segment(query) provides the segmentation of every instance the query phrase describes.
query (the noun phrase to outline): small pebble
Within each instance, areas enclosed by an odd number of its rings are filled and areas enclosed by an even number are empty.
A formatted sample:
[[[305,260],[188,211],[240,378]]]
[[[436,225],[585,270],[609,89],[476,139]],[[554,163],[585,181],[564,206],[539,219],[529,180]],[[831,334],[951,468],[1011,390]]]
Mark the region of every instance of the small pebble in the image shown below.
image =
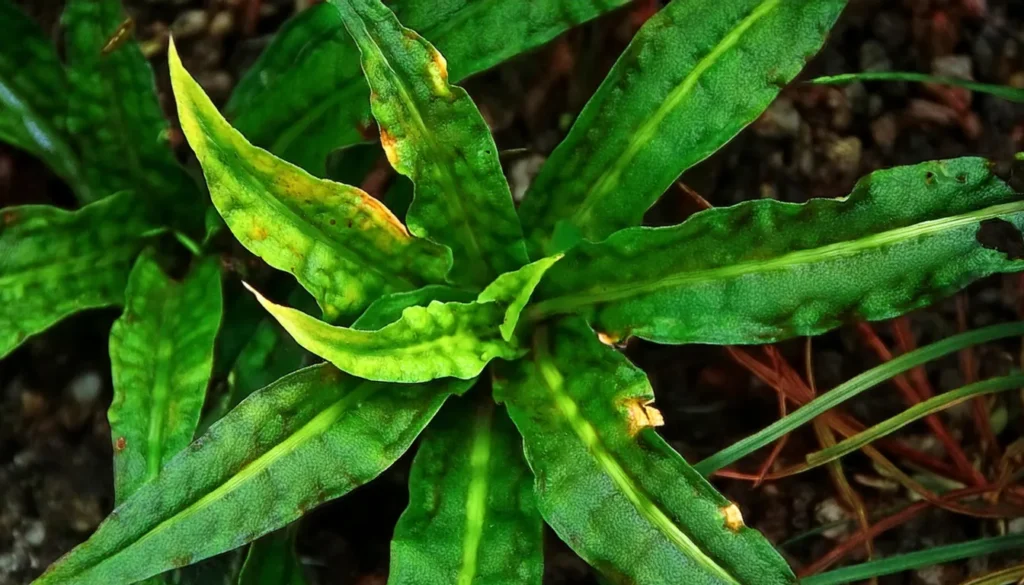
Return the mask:
[[[861,71],[888,71],[892,69],[892,63],[887,53],[885,48],[879,41],[873,40],[868,40],[861,45],[859,53],[859,63]]]
[[[209,31],[211,36],[216,37],[223,37],[228,35],[233,31],[235,24],[233,13],[229,11],[221,11],[215,15],[210,24]]]
[[[183,39],[196,36],[204,32],[210,23],[210,19],[205,10],[197,9],[193,9],[182,13],[175,19],[171,25],[171,32],[175,39]]]
[[[796,136],[800,128],[801,118],[800,114],[790,99],[783,96],[774,101],[755,123],[754,130],[758,135],[770,138],[781,138],[789,136]]]
[[[932,73],[938,76],[949,77],[964,79],[972,79],[972,61],[970,56],[957,54],[937,57],[932,62]]]
[[[46,535],[46,530],[44,524],[38,520],[29,521],[29,524],[23,535],[26,542],[31,546],[38,547],[44,542]]]
[[[82,405],[88,405],[94,402],[98,398],[102,385],[102,380],[99,374],[94,371],[88,371],[75,377],[69,384],[68,389],[75,400]]]
[[[874,142],[881,150],[887,154],[892,152],[897,137],[898,129],[895,117],[891,114],[886,114],[874,120],[871,124],[871,132]]]
[[[852,136],[851,137],[841,138],[834,141],[828,147],[827,155],[830,160],[841,173],[849,175],[856,173],[859,169],[862,153],[862,144],[859,138]]]

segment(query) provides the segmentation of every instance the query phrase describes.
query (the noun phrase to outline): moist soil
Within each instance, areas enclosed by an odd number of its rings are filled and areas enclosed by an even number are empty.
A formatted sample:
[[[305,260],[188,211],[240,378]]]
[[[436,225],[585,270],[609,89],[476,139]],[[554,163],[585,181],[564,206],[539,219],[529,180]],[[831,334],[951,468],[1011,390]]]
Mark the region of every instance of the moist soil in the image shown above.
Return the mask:
[[[858,83],[837,88],[796,83],[787,88],[765,115],[713,157],[686,174],[649,214],[649,224],[677,223],[702,207],[694,192],[716,207],[761,197],[793,202],[846,195],[859,177],[879,168],[974,154],[1005,161],[1024,148],[1024,105],[957,89],[905,83]],[[110,434],[105,415],[112,395],[106,337],[117,310],[79,314],[31,340],[0,363],[0,585],[27,583],[92,532],[113,506]],[[811,61],[800,79],[865,70],[920,71],[1024,88],[1024,2],[1005,0],[853,0],[821,53]],[[467,81],[466,85],[495,131],[515,191],[522,191],[540,162],[556,144],[640,24],[659,6],[657,1],[644,0],[564,35],[543,48]],[[693,462],[777,420],[776,392],[740,367],[724,348],[703,346],[665,347],[634,341],[623,350],[651,376],[666,423],[661,433]],[[186,64],[216,101],[223,104],[237,80],[285,19],[304,6],[301,0],[126,0],[140,40],[154,65],[164,107],[171,112],[165,61],[167,33],[174,32]],[[407,500],[408,455],[376,481],[316,510],[302,521],[298,549],[311,584],[385,584],[390,533]],[[754,487],[750,481],[718,478],[715,484],[741,507],[747,523],[763,531],[798,569],[811,563],[855,532],[854,514],[824,469]],[[967,328],[1018,319],[1022,304],[1020,278],[1002,275],[978,282],[959,296],[909,316],[911,334],[920,346]],[[932,509],[874,539],[875,555],[890,555],[1024,529],[1022,520],[977,518]],[[41,164],[22,152],[0,145],[0,206],[28,203],[72,204],[69,191]],[[854,324],[815,339],[810,349],[815,387],[825,390],[879,363]],[[845,476],[873,519],[914,499],[857,453],[844,459]],[[880,579],[881,584],[953,585],[972,575],[1024,559],[1019,553],[914,571]],[[598,583],[588,567],[548,532],[546,542],[546,585]],[[848,404],[846,411],[866,423],[878,422],[906,407],[896,387],[887,384]],[[984,455],[968,406],[943,414],[943,420],[969,456],[992,477],[995,460]],[[991,403],[992,423],[1002,448],[1022,437],[1021,395],[1009,392]],[[979,347],[974,355],[980,376],[999,375],[1019,366],[1020,343],[1012,341]],[[924,376],[938,392],[962,386],[965,372],[955,356],[929,364]],[[901,439],[942,460],[943,447],[922,423],[901,430]],[[820,446],[807,428],[792,435],[779,461],[789,465]],[[48,30],[56,31],[60,0],[21,0]],[[796,340],[775,346],[783,360],[804,375],[807,342]],[[755,473],[768,454],[764,451],[739,463],[739,470]],[[889,323],[874,326],[888,347],[898,348]],[[918,480],[938,489],[936,477],[907,466]],[[858,546],[843,562],[863,561],[867,553]],[[760,348],[746,348],[750,354],[772,364]]]

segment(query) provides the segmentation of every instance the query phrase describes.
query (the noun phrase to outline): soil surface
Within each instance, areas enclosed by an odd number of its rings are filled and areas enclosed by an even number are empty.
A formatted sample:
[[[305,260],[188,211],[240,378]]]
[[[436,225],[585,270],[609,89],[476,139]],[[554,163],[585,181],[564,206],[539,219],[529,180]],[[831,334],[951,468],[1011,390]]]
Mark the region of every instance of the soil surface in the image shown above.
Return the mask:
[[[764,116],[720,152],[683,177],[650,214],[650,223],[675,223],[701,208],[694,191],[716,207],[762,196],[795,202],[846,194],[859,177],[878,168],[971,154],[1005,160],[1024,148],[1024,105],[957,89],[902,83],[869,83],[827,88],[794,82]],[[111,449],[105,414],[111,397],[107,334],[118,311],[96,311],[74,316],[0,361],[0,585],[27,583],[56,558],[86,538],[113,507]],[[920,71],[1024,88],[1024,3],[1013,0],[853,0],[830,39],[800,78],[869,70]],[[507,172],[519,189],[555,144],[657,1],[642,1],[563,36],[546,47],[472,79],[465,83],[494,129],[500,149],[528,149],[508,161]],[[635,341],[624,351],[651,376],[666,423],[662,434],[690,460],[698,460],[773,422],[779,416],[776,391],[740,366],[724,347],[662,347]],[[169,107],[165,61],[167,33],[173,31],[192,70],[214,99],[223,104],[237,80],[282,22],[303,5],[301,0],[126,0]],[[322,507],[303,520],[298,546],[311,583],[371,585],[386,582],[390,534],[407,500],[408,455],[375,482]],[[856,508],[825,469],[753,487],[748,480],[717,478],[715,483],[741,507],[747,523],[765,532],[798,570],[811,564],[857,531]],[[910,316],[906,321],[873,325],[883,343],[899,354],[897,334],[905,324],[919,346],[970,328],[1019,318],[1023,303],[1019,277],[989,277],[960,296]],[[875,555],[883,556],[1024,529],[1022,519],[985,519],[929,508],[873,540]],[[825,391],[880,362],[857,326],[853,324],[813,341],[813,383]],[[21,152],[0,145],[0,206],[32,202],[70,204],[69,191],[42,165]],[[917,499],[858,454],[844,458],[845,477],[871,520],[879,520]],[[921,570],[881,579],[882,584],[954,585],[973,574],[1024,560],[1024,552]],[[998,451],[985,451],[968,404],[941,416],[953,439],[989,479],[999,477]],[[545,584],[597,583],[589,569],[549,532]],[[1022,395],[1008,392],[990,402],[991,424],[1001,449],[1023,437]],[[906,407],[899,390],[890,383],[867,393],[844,409],[865,424],[877,422]],[[979,347],[972,355],[978,376],[992,376],[1020,367],[1020,344],[1012,341]],[[778,372],[788,363],[801,377],[806,373],[804,339],[777,345],[774,359],[756,346],[743,350]],[[967,371],[954,356],[930,364],[918,381],[942,392],[963,385]],[[924,423],[899,432],[905,443],[949,467],[943,445]],[[803,454],[820,448],[812,428],[791,435],[777,466],[801,462]],[[21,0],[35,18],[54,31],[61,0]],[[902,467],[933,490],[952,486],[920,464]],[[755,475],[768,454],[764,451],[739,463],[737,470]],[[841,562],[865,560],[865,548],[857,545]]]

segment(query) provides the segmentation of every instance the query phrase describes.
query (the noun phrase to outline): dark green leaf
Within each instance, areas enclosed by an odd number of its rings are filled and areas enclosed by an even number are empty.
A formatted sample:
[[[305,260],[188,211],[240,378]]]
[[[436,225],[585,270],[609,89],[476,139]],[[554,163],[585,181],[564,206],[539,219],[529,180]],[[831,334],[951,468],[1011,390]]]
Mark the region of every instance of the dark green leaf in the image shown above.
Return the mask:
[[[343,28],[336,8],[318,3],[290,20],[237,86],[225,110],[237,128],[254,143],[318,176],[323,176],[325,159],[332,150],[361,141],[371,121],[368,97],[370,93],[360,71],[358,52]],[[504,0],[403,0],[389,4],[406,25],[432,41],[451,61],[451,79],[455,82],[543,44],[570,28],[627,3],[629,0],[532,0],[526,3]]]
[[[202,165],[214,204],[240,242],[275,268],[291,272],[316,299],[328,320],[355,316],[382,294],[413,289],[423,285],[443,281],[450,259],[446,250],[425,240],[411,237],[405,228],[383,204],[357,188],[320,179],[251,145],[225,121],[199,86],[184,69],[172,43],[170,51],[171,72],[182,128]]]
[[[237,585],[305,585],[306,581],[301,567],[295,554],[295,546],[296,524],[289,528],[276,531],[259,539],[251,545]]]
[[[507,402],[510,415],[523,436],[528,460],[536,478],[537,505],[543,517],[565,542],[612,582],[646,584],[792,585],[797,581],[787,565],[763,535],[743,525],[738,508],[715,491],[651,428],[661,423],[660,414],[649,405],[654,396],[645,375],[614,350],[601,344],[582,320],[574,319],[552,326],[551,339],[543,328],[535,338],[534,360],[505,367],[496,387],[496,398]]]
[[[221,282],[217,262],[211,259],[200,263],[184,282],[178,283],[167,277],[151,254],[144,254],[138,259],[128,281],[124,313],[111,330],[110,345],[114,398],[108,414],[114,447],[115,493],[117,502],[122,502],[140,486],[156,477],[163,465],[192,441],[204,402],[213,362],[214,344],[220,322],[222,309]]]
[[[988,274],[1024,270],[1024,238],[1024,199],[993,173],[993,164],[979,158],[962,158],[879,171],[861,180],[847,199],[817,199],[801,206],[765,199],[699,213],[681,225],[668,228],[633,228],[621,231],[602,243],[580,245],[548,272],[536,295],[544,301],[530,309],[533,318],[559,313],[584,313],[594,327],[615,339],[633,335],[663,343],[766,343],[797,335],[816,335],[852,319],[884,320],[927,305]]]
[[[351,378],[326,364],[300,370],[253,394],[165,466],[157,478],[141,487],[109,516],[88,541],[70,552],[36,581],[37,585],[125,585],[175,567],[183,566],[240,546],[289,523],[317,505],[340,496],[376,477],[402,455],[450,394],[464,392],[469,382],[439,382],[423,385],[388,385]]]
[[[645,24],[581,114],[569,134],[544,165],[519,210],[534,258],[566,249],[580,237],[597,241],[622,228],[639,224],[645,211],[684,171],[713,153],[759,115],[820,47],[846,0],[675,0]]]
[[[120,0],[69,0],[62,21],[65,28],[65,48],[69,84],[74,98],[68,101],[67,132],[77,140],[85,176],[95,197],[104,197],[117,191],[133,190],[181,216],[192,225],[202,226],[199,193],[195,184],[176,162],[168,141],[168,125],[158,103],[152,72],[135,40],[128,40],[112,50],[104,52],[104,46],[126,19]]]
[[[483,400],[467,398],[449,402],[425,434],[410,473],[410,503],[396,526],[393,540],[389,585],[471,585],[475,583],[519,585],[540,584],[543,572],[542,523],[535,506],[532,490],[532,476],[523,458],[522,442],[503,408],[495,407],[488,396],[480,395]]]
[[[93,199],[87,185],[82,181],[78,158],[68,144],[65,129],[65,117],[68,106],[68,86],[64,71],[53,45],[34,22],[9,0],[0,0],[0,21],[5,29],[0,38],[0,140],[10,143],[41,159],[73,187],[81,200],[87,202]]]
[[[135,211],[140,201],[129,194],[120,194],[73,212],[47,206],[25,206],[0,209],[0,357],[6,355],[29,336],[41,332],[66,317],[81,310],[123,304],[124,290],[133,261],[143,244],[142,235],[151,228]]]
[[[455,284],[482,286],[500,274],[516,270],[526,263],[526,252],[510,192],[499,163],[497,149],[486,123],[465,91],[448,83],[447,62],[427,41],[399,23],[395,15],[378,0],[332,0],[361,52],[363,68],[371,89],[371,108],[380,128],[382,145],[393,168],[413,181],[416,193],[406,219],[413,233],[450,247],[455,261],[448,279]]]

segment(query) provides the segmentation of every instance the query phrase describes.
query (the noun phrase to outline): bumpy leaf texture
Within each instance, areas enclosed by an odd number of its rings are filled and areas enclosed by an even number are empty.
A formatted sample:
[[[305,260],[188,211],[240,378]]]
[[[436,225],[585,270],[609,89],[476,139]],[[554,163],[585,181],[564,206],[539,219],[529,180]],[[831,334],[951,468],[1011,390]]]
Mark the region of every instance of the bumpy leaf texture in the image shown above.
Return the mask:
[[[537,333],[532,361],[524,361],[501,368],[496,381],[495,396],[506,405],[524,440],[527,458],[536,478],[535,490],[539,512],[558,535],[611,582],[622,583],[717,585],[792,585],[796,580],[786,563],[760,533],[744,526],[738,509],[695,472],[652,428],[661,423],[660,414],[648,404],[655,398],[645,375],[615,350],[600,343],[583,319],[569,318]]]
[[[65,130],[65,120],[68,104],[68,85],[64,70],[52,42],[43,33],[36,23],[9,0],[0,0],[0,22],[4,22],[4,34],[0,36],[0,141],[9,143],[28,152],[42,160],[71,185],[80,199],[87,202],[93,199],[87,185],[82,180],[78,157],[69,145]]]
[[[847,199],[816,199],[800,206],[767,199],[701,212],[677,227],[625,229],[601,243],[579,245],[552,269],[536,294],[542,301],[530,309],[533,318],[561,313],[582,313],[594,327],[615,339],[633,335],[662,343],[767,343],[797,335],[816,335],[852,319],[886,319],[925,306],[956,291],[975,280],[994,273],[1024,270],[1024,198],[995,174],[993,163],[977,158],[961,158],[878,171],[860,181]]]
[[[846,0],[685,0],[672,2],[645,23],[575,123],[568,136],[550,156],[529,191],[519,211],[535,259],[565,249],[579,239],[601,240],[621,228],[639,224],[645,211],[687,169],[716,151],[761,113],[822,44],[831,26],[846,4]]]
[[[380,128],[382,145],[393,168],[413,181],[416,191],[406,219],[413,233],[450,247],[454,260],[448,279],[454,284],[483,286],[502,273],[514,271],[526,263],[527,257],[519,224],[490,130],[465,90],[449,84],[445,58],[416,32],[401,26],[394,14],[378,0],[332,0],[361,53],[364,71],[371,90],[371,108]]]
[[[170,50],[171,74],[182,127],[203,168],[214,204],[240,242],[274,267],[292,273],[317,300],[327,320],[351,318],[363,311],[375,298],[388,293],[414,289],[426,284],[443,282],[451,258],[446,250],[425,240],[413,237],[384,205],[360,189],[318,178],[248,143],[223,117],[183,66],[172,43]]]
[[[118,305],[124,303],[124,290],[135,257],[144,245],[143,235],[153,227],[135,213],[140,201],[131,194],[123,193],[72,212],[48,206],[33,205],[0,209],[0,357],[5,356],[27,338],[46,329],[73,313],[87,309]]]
[[[543,572],[542,521],[534,503],[531,474],[523,457],[522,442],[503,408],[495,406],[486,394],[449,401],[424,436],[410,473],[410,503],[396,526],[393,540],[389,585],[447,585],[498,584],[519,585],[540,584]]]
[[[128,281],[124,313],[111,330],[110,345],[114,398],[108,415],[114,448],[115,486],[116,501],[120,503],[140,486],[156,477],[163,465],[191,442],[200,418],[212,369],[214,345],[222,313],[221,279],[217,262],[213,259],[202,261],[182,283],[168,278],[151,254],[143,254],[137,261]]]
[[[315,5],[290,20],[239,83],[225,109],[228,116],[252,142],[320,177],[324,175],[325,158],[332,150],[363,141],[370,122],[369,89],[360,71],[358,51],[343,29],[339,12],[328,4]],[[528,2],[509,2],[505,0],[401,0],[389,4],[405,25],[429,39],[452,61],[451,79],[455,82],[539,46],[572,27],[626,4],[629,0],[535,0]]]

